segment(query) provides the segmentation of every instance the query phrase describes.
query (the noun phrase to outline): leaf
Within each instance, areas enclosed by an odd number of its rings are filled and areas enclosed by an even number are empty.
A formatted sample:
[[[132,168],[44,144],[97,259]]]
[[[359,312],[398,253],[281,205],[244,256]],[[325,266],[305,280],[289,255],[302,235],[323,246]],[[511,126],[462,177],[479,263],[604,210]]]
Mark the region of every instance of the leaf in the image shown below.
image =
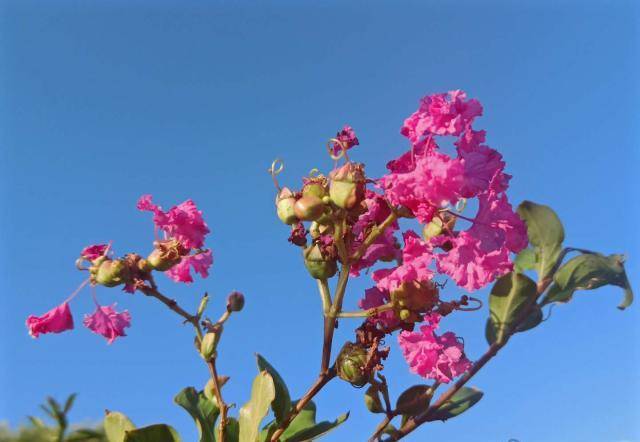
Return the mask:
[[[347,420],[349,416],[348,412],[340,416],[332,422],[326,421],[321,422],[294,434],[294,435],[289,438],[283,440],[287,442],[302,442],[315,440],[325,435]]]
[[[543,318],[543,313],[541,308],[537,304],[533,304],[531,312],[523,321],[517,328],[517,332],[523,332],[534,328],[542,322]]]
[[[219,413],[219,409],[214,402],[206,397],[203,392],[198,392],[192,387],[187,387],[178,393],[174,398],[174,402],[186,410],[194,420],[198,430],[199,438],[199,442],[215,442],[215,423]]]
[[[537,264],[536,253],[534,249],[530,248],[526,248],[519,253],[516,257],[514,261],[515,271],[519,273],[523,273],[528,270],[532,270],[536,269]]]
[[[484,393],[477,389],[469,387],[462,387],[447,401],[438,408],[428,420],[431,421],[440,420],[444,421],[459,415],[466,411],[478,402],[482,397]]]
[[[381,401],[379,392],[378,388],[374,385],[370,385],[370,387],[366,390],[364,398],[365,405],[368,410],[373,413],[384,413],[384,409]]]
[[[238,420],[232,417],[228,417],[227,422],[225,436],[225,442],[239,442],[239,424]]]
[[[104,440],[103,434],[99,431],[91,429],[77,429],[71,433],[65,438],[65,442],[99,442]]]
[[[63,408],[63,411],[65,414],[68,413],[71,409],[74,403],[75,399],[77,395],[76,393],[72,393],[67,399]]]
[[[119,412],[112,412],[108,411],[104,419],[103,423],[107,439],[110,442],[123,442],[125,438],[125,433],[135,429],[135,426],[127,416]]]
[[[291,400],[289,392],[285,382],[275,368],[263,357],[260,354],[256,354],[257,364],[260,371],[267,371],[271,376],[274,382],[275,390],[275,398],[271,405],[277,422],[279,423],[283,422],[291,408]]]
[[[620,287],[624,290],[624,296],[618,308],[622,310],[629,306],[633,300],[633,293],[624,268],[624,256],[615,254],[607,256],[593,253],[595,254],[583,254],[573,258],[560,267],[554,276],[554,282],[542,302],[543,306],[554,302],[565,303],[571,300],[575,291],[580,290],[592,290],[607,285],[612,285]]]
[[[326,434],[344,422],[348,417],[350,413],[345,413],[332,422],[324,421],[316,424],[316,406],[313,401],[309,401],[294,419],[289,426],[283,433],[279,439],[282,442],[297,442],[310,440],[314,440]],[[265,426],[260,434],[260,441],[268,441],[275,430],[278,423],[274,420]],[[297,402],[292,405],[295,406]]]
[[[489,344],[498,343],[504,343],[508,338],[514,323],[525,309],[529,307],[535,298],[536,294],[536,283],[524,274],[512,272],[503,276],[497,280],[493,287],[489,298],[490,314],[486,328],[486,338]]]
[[[125,437],[124,442],[180,442],[181,440],[175,429],[165,424],[157,424],[138,429],[127,431]]]
[[[526,222],[529,241],[534,247],[536,255],[537,269],[540,281],[545,279],[555,264],[562,249],[562,243],[564,240],[564,229],[560,220],[555,212],[547,206],[538,204],[528,201],[524,201],[517,209],[517,213]]]
[[[275,388],[272,376],[266,371],[261,371],[254,380],[252,386],[251,399],[239,410],[239,422],[240,426],[239,439],[240,442],[255,442],[259,434],[259,427],[261,422],[268,412],[271,403],[275,398]]]
[[[404,415],[415,415],[428,408],[431,398],[432,392],[429,385],[415,385],[408,388],[398,397],[396,405],[396,411]]]

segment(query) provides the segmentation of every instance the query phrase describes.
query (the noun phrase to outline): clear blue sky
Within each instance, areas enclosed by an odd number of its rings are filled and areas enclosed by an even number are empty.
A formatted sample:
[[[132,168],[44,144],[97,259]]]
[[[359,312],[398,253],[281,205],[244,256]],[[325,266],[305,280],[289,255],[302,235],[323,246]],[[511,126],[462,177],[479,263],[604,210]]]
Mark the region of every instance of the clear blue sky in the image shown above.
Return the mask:
[[[162,287],[186,306],[195,306],[202,291],[213,293],[213,306],[222,309],[226,293],[236,288],[247,294],[247,308],[228,325],[221,347],[220,371],[233,375],[225,396],[242,405],[255,371],[253,352],[261,352],[283,373],[294,396],[301,394],[318,372],[321,329],[318,297],[295,248],[287,245],[287,230],[274,216],[274,190],[265,169],[276,155],[287,161],[283,181],[298,186],[300,176],[314,167],[330,168],[323,142],[345,123],[355,126],[362,145],[352,154],[378,176],[386,161],[408,147],[398,128],[422,95],[460,88],[483,101],[485,114],[476,125],[488,130],[488,143],[503,152],[512,178],[511,201],[529,199],[554,206],[566,225],[568,245],[629,254],[628,271],[636,289],[640,289],[637,174],[639,164],[638,7],[628,1],[439,2],[359,2],[71,1],[42,2],[18,0],[1,2],[0,42],[1,266],[0,418],[18,425],[46,394],[80,393],[73,420],[97,419],[105,408],[126,412],[139,425],[168,421],[190,442],[196,435],[189,416],[172,403],[172,396],[184,386],[204,384],[208,373],[191,346],[191,333],[167,309],[142,296],[99,288],[99,300],[129,309],[134,319],[127,337],[110,346],[81,326],[74,332],[31,340],[23,326],[27,314],[44,312],[68,295],[85,276],[74,269],[74,259],[85,244],[114,240],[115,252],[148,251],[153,232],[149,215],[135,211],[137,196],[149,192],[165,207],[192,197],[206,214],[216,261],[210,279],[183,288],[163,278]],[[472,383],[487,393],[473,411],[447,423],[425,427],[406,440],[561,442],[640,442],[639,305],[622,314],[615,308],[622,293],[614,287],[579,294],[572,304],[556,308],[550,320],[534,331],[517,337]],[[362,392],[336,382],[319,397],[319,417],[332,418],[350,409],[350,421],[326,441],[362,440],[378,422],[364,410]],[[464,336],[470,358],[479,357],[485,346],[483,331],[486,312],[456,316],[442,325]],[[394,393],[421,380],[410,374],[395,347],[386,369]],[[72,304],[77,323],[93,306],[87,291]],[[351,283],[348,304],[352,308],[370,280]],[[344,322],[337,336],[343,340],[352,335]]]

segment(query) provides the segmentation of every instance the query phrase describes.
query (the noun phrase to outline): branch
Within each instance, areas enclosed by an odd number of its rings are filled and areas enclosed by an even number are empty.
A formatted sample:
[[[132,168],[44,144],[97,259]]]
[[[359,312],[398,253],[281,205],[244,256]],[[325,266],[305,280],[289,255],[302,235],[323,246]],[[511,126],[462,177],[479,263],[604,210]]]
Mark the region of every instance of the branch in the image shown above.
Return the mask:
[[[190,314],[178,305],[175,300],[167,297],[161,293],[155,288],[152,288],[147,286],[143,286],[138,289],[148,296],[156,298],[168,307],[173,311],[184,318],[186,323],[187,321],[199,329],[198,317]]]
[[[338,318],[357,318],[374,316],[380,313],[387,311],[392,310],[394,307],[393,303],[387,303],[382,305],[364,310],[352,312],[342,312],[338,313]]]
[[[224,402],[219,381],[219,379],[215,362],[217,361],[213,358],[207,361],[214,388],[214,394],[217,400],[220,411],[220,422],[218,426],[218,441],[225,441],[225,433],[227,422],[227,413],[228,407],[226,403]]]
[[[338,315],[341,311],[347,283],[348,282],[350,265],[343,263],[336,288],[334,301],[328,314],[325,318],[324,325],[324,334],[322,355],[321,364],[321,373],[327,372],[330,362],[332,342]]]
[[[378,225],[373,227],[371,231],[365,240],[358,248],[351,258],[351,262],[356,262],[362,258],[366,252],[366,251],[385,230],[394,222],[398,219],[398,215],[393,211],[382,223]]]

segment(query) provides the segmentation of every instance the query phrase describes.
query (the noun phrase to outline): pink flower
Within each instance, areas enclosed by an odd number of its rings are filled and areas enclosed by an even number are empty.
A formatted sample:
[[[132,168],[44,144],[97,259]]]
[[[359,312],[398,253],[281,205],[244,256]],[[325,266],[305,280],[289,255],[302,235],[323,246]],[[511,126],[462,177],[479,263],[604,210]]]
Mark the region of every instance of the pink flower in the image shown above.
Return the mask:
[[[210,231],[202,216],[202,212],[198,210],[193,201],[190,199],[178,205],[173,207],[167,212],[162,211],[161,207],[153,204],[151,195],[142,195],[137,204],[138,209],[144,211],[150,211],[154,213],[154,222],[156,227],[166,232],[168,236],[177,240],[184,246],[188,248],[203,248],[205,237]]]
[[[490,188],[492,183],[495,191],[504,191],[508,186],[509,176],[503,173],[505,163],[502,159],[502,155],[495,150],[481,143],[484,139],[484,131],[478,132],[471,130],[467,130],[456,143],[457,144],[459,157],[464,169],[460,194],[462,197],[469,198],[474,197]]]
[[[380,260],[385,261],[389,261],[399,259],[401,254],[397,240],[394,233],[399,227],[397,222],[394,222],[376,239],[372,245],[368,247],[365,253],[360,260],[352,264],[350,271],[351,276],[359,276],[361,270],[371,267]],[[391,210],[383,196],[369,190],[367,190],[364,202],[367,207],[367,211],[360,216],[352,228],[352,232],[356,237],[351,247],[353,252],[359,248],[366,238],[372,228],[382,223],[391,214]]]
[[[341,143],[344,147],[345,151],[350,149],[355,146],[359,145],[359,141],[352,127],[348,125],[346,125],[337,133],[335,138],[342,143],[333,142],[332,146],[333,154],[338,155],[342,150]]]
[[[436,94],[422,98],[418,110],[406,119],[401,129],[401,134],[407,137],[413,145],[418,145],[424,142],[424,137],[431,135],[458,135],[472,123],[474,119],[482,114],[482,107],[479,101],[473,99],[467,100],[464,91],[456,90],[448,93]]]
[[[392,172],[384,176],[379,180],[379,184],[382,188],[390,202],[395,205],[401,205],[411,210],[418,220],[423,223],[429,222],[437,209],[447,204],[454,204],[459,198],[463,182],[464,168],[459,159],[453,159],[447,155],[434,151],[428,151],[422,156],[417,156],[413,159],[415,167],[404,172]]]
[[[440,336],[435,334],[441,317],[437,314],[431,314],[426,317],[428,324],[422,325],[418,332],[403,331],[398,336],[398,341],[405,359],[409,365],[410,371],[425,378],[432,379],[442,383],[448,383],[471,368],[471,363],[464,354],[464,346],[452,332],[447,332]]]
[[[101,335],[107,339],[109,345],[117,338],[121,336],[126,336],[124,329],[130,326],[131,317],[128,311],[118,312],[114,309],[116,304],[112,306],[102,306],[98,305],[94,313],[90,315],[85,315],[83,324],[95,333]]]
[[[424,282],[432,279],[433,275],[433,271],[428,268],[433,258],[431,247],[421,239],[415,232],[409,230],[404,233],[404,247],[402,253],[402,264],[392,269],[383,269],[375,271],[372,276],[378,288],[384,291],[392,292],[405,282]]]
[[[88,261],[92,261],[104,255],[109,247],[109,244],[98,244],[94,245],[91,245],[84,248],[81,252],[80,256]]]
[[[65,302],[39,317],[31,315],[27,318],[26,323],[30,335],[34,338],[38,338],[40,334],[53,333],[60,333],[74,328],[73,320],[69,306],[67,302]]]
[[[176,282],[192,283],[193,279],[190,272],[191,268],[202,277],[205,278],[209,275],[208,271],[213,262],[213,259],[211,249],[203,252],[184,257],[180,262],[165,273],[168,277]]]
[[[528,243],[526,228],[525,224],[512,209],[505,195],[489,192],[479,196],[479,210],[472,227],[466,231],[460,232],[454,237],[442,235],[432,239],[431,244],[435,246],[448,243],[454,247],[447,252],[436,254],[436,262],[438,271],[447,274],[460,286],[471,292],[483,287],[512,270],[513,266],[510,256],[510,252],[517,253],[526,247]]]
[[[363,299],[359,300],[358,304],[360,308],[364,310],[381,306],[389,302],[390,298],[388,292],[381,290],[376,287],[372,287],[365,290],[365,294]],[[398,325],[399,321],[396,317],[393,311],[389,310],[368,318],[369,321],[375,324],[380,324],[387,329],[391,329]]]

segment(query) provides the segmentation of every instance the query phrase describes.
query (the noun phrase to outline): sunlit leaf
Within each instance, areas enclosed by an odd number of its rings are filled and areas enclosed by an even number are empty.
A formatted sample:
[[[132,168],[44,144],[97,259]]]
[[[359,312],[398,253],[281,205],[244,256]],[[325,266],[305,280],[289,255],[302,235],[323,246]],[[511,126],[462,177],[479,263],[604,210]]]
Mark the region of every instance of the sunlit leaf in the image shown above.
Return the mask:
[[[452,418],[461,414],[477,403],[482,397],[484,393],[477,389],[469,387],[462,387],[451,398],[443,404],[430,416],[429,421],[442,420],[446,420]]]
[[[188,412],[195,421],[199,436],[199,442],[215,442],[215,424],[219,411],[214,401],[207,398],[203,392],[198,392],[192,387],[187,387],[181,391],[174,397],[174,401]]]
[[[275,388],[272,376],[266,371],[262,371],[255,378],[252,385],[251,399],[239,410],[239,422],[240,426],[239,439],[240,442],[255,442],[258,438],[260,431],[260,423],[267,414],[270,406],[275,397]]]
[[[275,398],[271,405],[277,422],[282,423],[291,408],[291,400],[289,392],[285,382],[275,368],[263,357],[259,354],[256,354],[258,368],[262,371],[263,370],[267,371],[271,376],[273,380],[275,388]]]

